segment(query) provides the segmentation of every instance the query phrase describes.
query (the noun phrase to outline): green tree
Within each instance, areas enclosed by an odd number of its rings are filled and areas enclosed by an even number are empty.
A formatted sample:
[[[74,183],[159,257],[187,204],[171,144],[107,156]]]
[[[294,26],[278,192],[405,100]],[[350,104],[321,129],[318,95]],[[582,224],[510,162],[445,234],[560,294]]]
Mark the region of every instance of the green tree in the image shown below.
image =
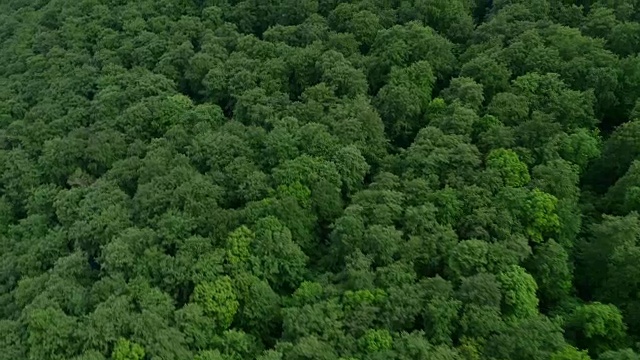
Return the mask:
[[[362,188],[364,183],[364,179],[370,168],[370,167],[366,160],[362,155],[360,151],[357,147],[351,145],[342,148],[335,154],[333,160],[342,179],[343,189],[347,190],[350,193],[354,193]]]
[[[169,0],[0,1],[0,335],[0,359],[119,359],[332,360],[637,359],[630,347],[640,337],[640,236],[639,135],[640,100],[640,16],[637,0]]]
[[[458,243],[451,253],[448,264],[450,269],[459,277],[473,275],[485,271],[487,266],[488,243],[480,240],[465,240]]]
[[[267,283],[252,276],[245,286],[239,299],[240,306],[236,318],[246,332],[264,340],[270,342],[278,335],[277,331],[282,320],[281,315],[281,299]],[[238,282],[242,280],[238,278]]]
[[[211,317],[214,321],[214,326],[219,329],[225,329],[229,327],[238,310],[239,304],[236,295],[233,290],[231,279],[226,276],[218,279],[212,282],[203,283],[196,285],[192,297],[192,301],[202,307],[204,314]]]
[[[632,350],[630,349],[622,349],[624,350],[611,351],[607,351],[603,353],[598,357],[599,359],[608,360],[618,359],[623,360],[635,360],[639,358],[639,355]]]
[[[432,29],[424,26],[418,22],[413,21],[403,25],[396,25],[390,28],[379,31],[370,49],[371,61],[368,67],[368,77],[371,87],[375,94],[387,80],[392,67],[403,67],[418,61],[426,61],[430,64],[437,79],[445,79],[452,71],[456,60],[453,54],[453,44],[445,38],[440,36]]]
[[[459,77],[451,80],[449,87],[443,91],[442,95],[444,100],[450,103],[458,101],[472,109],[477,110],[482,106],[484,101],[483,86],[477,83],[472,79],[467,77]]]
[[[544,316],[534,316],[512,324],[496,334],[491,336],[486,343],[483,353],[496,358],[511,358],[516,357],[529,360],[550,358],[555,353],[563,349],[566,345],[562,335],[562,330],[560,326]],[[526,342],[521,341],[522,338],[528,338]]]
[[[143,347],[138,344],[133,343],[128,340],[122,338],[117,341],[115,345],[111,356],[113,360],[142,360],[145,356],[145,352]]]
[[[533,184],[539,189],[548,194],[555,196],[559,201],[566,200],[575,201],[579,195],[578,181],[579,183],[579,170],[577,166],[563,160],[559,159],[535,166],[532,170]]]
[[[507,271],[503,272],[498,275],[498,281],[500,282],[503,295],[503,309],[506,314],[512,316],[514,320],[523,319],[534,316],[538,313],[538,300],[536,293],[538,287],[533,277],[525,271],[522,267],[516,266],[512,266]]]
[[[606,296],[605,284],[622,274],[609,267],[610,262],[617,248],[623,254],[634,248],[640,233],[640,224],[636,213],[632,213],[624,217],[604,216],[602,222],[591,224],[589,228],[589,237],[581,245],[581,251],[579,255],[578,267],[575,273],[579,278],[579,284],[592,293],[596,293],[602,296]],[[620,298],[617,293],[607,297],[611,300]],[[623,292],[636,290],[619,288]],[[587,289],[586,284],[591,284]]]
[[[572,270],[569,255],[565,249],[553,240],[550,240],[536,249],[531,259],[529,268],[539,287],[538,291],[541,301],[545,304],[553,304],[561,301],[567,298],[570,294],[572,286]]]
[[[581,129],[562,139],[560,153],[563,158],[579,166],[583,171],[591,161],[598,158],[601,152],[601,140],[598,133],[591,132]]]
[[[47,358],[60,359],[71,357],[76,350],[71,344],[77,344],[74,334],[77,324],[77,319],[67,315],[61,310],[50,306],[45,308],[34,308],[25,313],[26,329],[26,344],[28,347],[27,355],[29,359]]]
[[[226,259],[229,265],[233,269],[245,269],[249,264],[251,253],[251,245],[255,238],[255,234],[245,226],[242,226],[228,235],[226,242]]]
[[[556,212],[557,204],[557,199],[552,195],[543,192],[535,188],[525,202],[524,209],[527,219],[527,233],[532,241],[539,243],[543,241],[544,237],[555,233],[560,225],[558,216]]]
[[[386,85],[381,88],[376,97],[374,102],[384,122],[388,133],[391,138],[404,144],[420,126],[420,121],[431,99],[431,95],[435,80],[430,64],[423,60],[405,68],[392,67],[389,76],[389,80]]]
[[[483,86],[486,98],[489,99],[493,98],[493,95],[508,89],[511,72],[506,66],[490,56],[482,55],[474,58],[462,66],[460,73],[461,76],[471,78],[475,81]]]
[[[300,248],[293,240],[290,230],[274,217],[268,217],[260,220],[256,225],[256,238],[253,244],[253,248],[254,254],[258,257],[260,276],[269,282],[276,290],[295,289],[303,279],[308,258]]]
[[[386,330],[368,330],[363,336],[360,340],[360,346],[367,352],[371,353],[390,349],[393,344],[393,340],[390,333]]]
[[[590,360],[590,358],[586,351],[580,351],[574,347],[568,346],[563,349],[553,354],[551,357],[552,360]]]
[[[498,172],[504,181],[505,185],[510,186],[517,187],[526,185],[530,180],[530,178],[527,166],[519,159],[517,154],[514,151],[506,149],[498,149],[490,152],[487,157],[486,164],[487,168]]]
[[[568,320],[567,328],[571,331],[578,346],[589,349],[589,352],[595,356],[607,351],[622,347],[626,340],[626,326],[623,321],[622,315],[619,310],[614,305],[598,303],[580,305]]]
[[[374,13],[368,10],[362,10],[354,4],[346,3],[340,3],[332,10],[327,19],[331,27],[338,31],[353,34],[356,40],[361,44],[369,47],[374,41],[378,31],[382,30],[383,27],[378,16]]]
[[[640,210],[640,198],[638,197],[640,194],[640,190],[637,186],[638,183],[636,179],[640,173],[640,164],[638,161],[634,161],[625,175],[620,178],[614,185],[610,187],[606,194],[604,199],[607,208],[612,214],[625,215],[631,212]]]

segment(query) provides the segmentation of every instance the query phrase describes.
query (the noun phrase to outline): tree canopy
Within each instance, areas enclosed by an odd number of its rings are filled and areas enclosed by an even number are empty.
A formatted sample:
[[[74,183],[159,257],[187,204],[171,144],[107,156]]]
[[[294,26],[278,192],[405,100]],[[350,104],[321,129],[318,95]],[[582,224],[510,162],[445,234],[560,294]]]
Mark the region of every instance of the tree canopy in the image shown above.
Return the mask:
[[[640,358],[640,3],[630,0],[87,0],[3,0],[0,9],[0,360],[416,360],[611,360]]]

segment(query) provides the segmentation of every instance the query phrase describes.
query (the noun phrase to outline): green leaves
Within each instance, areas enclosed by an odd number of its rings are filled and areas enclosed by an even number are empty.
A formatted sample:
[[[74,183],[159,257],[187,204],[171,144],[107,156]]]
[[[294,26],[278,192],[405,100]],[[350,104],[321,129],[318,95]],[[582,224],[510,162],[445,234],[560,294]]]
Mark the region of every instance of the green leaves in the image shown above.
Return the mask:
[[[498,281],[500,282],[503,294],[503,311],[515,321],[534,316],[538,313],[538,305],[539,301],[536,296],[536,292],[538,287],[533,277],[529,274],[521,267],[515,265],[498,275]]]
[[[555,353],[551,356],[551,360],[589,360],[591,359],[586,351],[580,351],[574,347],[568,346],[560,351]]]
[[[111,356],[113,360],[142,360],[145,356],[145,352],[143,347],[138,344],[133,343],[128,340],[121,338],[116,343]]]
[[[478,240],[465,240],[458,243],[451,253],[448,264],[450,269],[459,277],[468,276],[485,271],[488,263],[487,256],[489,244],[486,242]]]
[[[239,304],[233,289],[231,280],[228,276],[224,276],[214,281],[198,284],[195,288],[192,297],[192,301],[203,308],[204,314],[212,318],[214,322],[213,325],[219,329],[227,329],[231,324],[235,315],[238,310]]]
[[[539,286],[539,293],[542,301],[553,303],[566,299],[569,295],[572,285],[572,271],[569,255],[565,249],[553,240],[550,240],[536,249],[532,259],[530,260],[531,272]]]
[[[498,172],[504,181],[505,185],[509,186],[518,187],[526,185],[530,181],[530,177],[526,163],[521,162],[518,156],[514,151],[506,149],[497,149],[492,151],[491,151],[487,157],[486,164],[487,168]]]
[[[336,154],[333,160],[342,179],[343,187],[350,193],[354,193],[362,188],[365,176],[368,172],[370,168],[365,159],[358,148],[352,145],[350,145],[340,149]]]
[[[360,346],[367,352],[371,353],[391,349],[393,342],[393,340],[390,334],[387,330],[368,330],[363,336],[360,340]]]
[[[85,0],[73,1],[0,0],[0,335],[0,359],[119,360],[382,360],[499,360],[635,359],[638,355],[626,348],[639,338],[640,240],[640,125],[632,119],[640,113],[640,27],[633,1],[599,1],[495,0]]]
[[[409,136],[419,128],[421,118],[429,103],[435,80],[430,63],[421,60],[405,68],[392,67],[387,85],[381,88],[376,97],[375,104],[386,126],[389,136],[396,141],[406,141]]]
[[[548,318],[543,316],[533,316],[510,324],[502,330],[491,336],[485,344],[483,353],[494,358],[517,358],[529,360],[542,359],[548,359],[553,354],[566,346],[561,327]],[[527,341],[522,341],[522,339],[527,339]]]
[[[295,289],[302,280],[306,270],[307,256],[293,240],[291,231],[278,220],[272,216],[259,220],[256,226],[256,238],[253,244],[253,250],[259,265],[259,274],[278,290],[291,289]]]
[[[557,204],[557,199],[552,195],[543,192],[535,188],[529,196],[525,203],[524,210],[527,220],[527,228],[526,230],[532,241],[539,243],[547,236],[555,233],[560,225],[559,218],[556,212]]]
[[[575,340],[579,346],[589,349],[590,353],[594,355],[598,355],[605,351],[620,348],[625,343],[626,331],[626,326],[623,321],[621,312],[613,305],[599,303],[595,303],[578,306],[568,322],[568,327],[575,337]]]
[[[241,269],[249,265],[248,263],[251,255],[250,251],[252,242],[254,241],[255,235],[252,231],[245,226],[242,226],[228,235],[226,242],[226,259],[229,265],[233,269]]]

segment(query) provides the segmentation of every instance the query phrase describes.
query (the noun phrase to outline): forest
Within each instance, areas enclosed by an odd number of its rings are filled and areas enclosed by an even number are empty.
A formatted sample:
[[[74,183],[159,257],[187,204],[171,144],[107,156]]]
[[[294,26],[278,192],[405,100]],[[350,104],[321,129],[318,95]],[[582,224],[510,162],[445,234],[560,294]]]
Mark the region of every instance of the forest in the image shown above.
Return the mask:
[[[640,0],[0,0],[0,360],[640,360]]]

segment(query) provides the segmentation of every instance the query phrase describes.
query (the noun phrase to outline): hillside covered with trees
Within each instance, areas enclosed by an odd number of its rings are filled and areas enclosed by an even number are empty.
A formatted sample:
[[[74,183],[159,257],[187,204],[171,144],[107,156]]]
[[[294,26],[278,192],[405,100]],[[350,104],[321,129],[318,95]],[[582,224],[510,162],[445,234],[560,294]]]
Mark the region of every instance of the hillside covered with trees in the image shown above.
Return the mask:
[[[640,0],[0,0],[0,360],[640,360]]]

